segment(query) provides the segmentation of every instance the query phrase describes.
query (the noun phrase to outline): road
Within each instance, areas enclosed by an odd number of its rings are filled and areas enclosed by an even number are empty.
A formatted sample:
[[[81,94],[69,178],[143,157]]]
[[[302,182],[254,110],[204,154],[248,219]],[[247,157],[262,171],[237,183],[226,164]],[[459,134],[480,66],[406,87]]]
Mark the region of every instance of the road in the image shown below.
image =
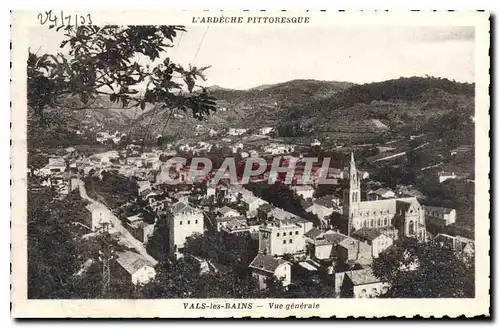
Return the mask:
[[[81,197],[86,200],[94,204],[102,209],[104,214],[105,214],[109,217],[114,229],[120,233],[120,238],[126,243],[131,246],[141,255],[154,265],[155,265],[159,262],[148,254],[143,244],[132,236],[132,234],[124,227],[122,223],[112,212],[112,211],[103,204],[89,197],[86,190],[84,182],[81,179],[79,182],[79,192]]]

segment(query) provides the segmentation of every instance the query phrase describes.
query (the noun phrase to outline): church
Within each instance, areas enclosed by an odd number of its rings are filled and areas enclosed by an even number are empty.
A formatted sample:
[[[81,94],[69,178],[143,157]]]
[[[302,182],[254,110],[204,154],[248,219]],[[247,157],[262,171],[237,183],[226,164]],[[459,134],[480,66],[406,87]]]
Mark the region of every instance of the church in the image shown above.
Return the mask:
[[[387,235],[395,239],[405,237],[412,237],[424,242],[426,238],[425,211],[423,207],[418,201],[416,197],[398,198],[364,201],[361,200],[361,179],[356,168],[353,154],[351,152],[351,159],[349,167],[349,188],[344,190],[343,205],[343,216],[347,221],[348,235],[362,228],[377,229]]]

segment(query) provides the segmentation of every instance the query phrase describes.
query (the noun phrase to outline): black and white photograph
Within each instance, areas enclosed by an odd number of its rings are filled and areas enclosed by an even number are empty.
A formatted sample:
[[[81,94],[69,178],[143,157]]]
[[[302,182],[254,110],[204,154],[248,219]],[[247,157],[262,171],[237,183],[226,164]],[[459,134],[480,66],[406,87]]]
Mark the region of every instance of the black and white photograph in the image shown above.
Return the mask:
[[[326,20],[328,13],[297,12],[185,12],[181,15],[143,15],[127,24],[125,17],[105,20],[99,12],[54,11],[17,12],[18,41],[13,38],[13,49],[20,54],[13,63],[14,85],[13,123],[13,231],[13,263],[20,263],[12,291],[22,294],[15,305],[32,309],[17,312],[22,316],[43,315],[43,302],[62,301],[56,307],[62,317],[78,317],[79,308],[65,309],[65,301],[82,301],[82,315],[186,317],[291,316],[398,315],[381,301],[396,307],[408,307],[406,300],[424,299],[422,308],[409,308],[403,313],[445,315],[463,312],[489,315],[489,118],[488,71],[489,13],[408,13],[405,20],[383,13],[351,16],[347,12]],[[175,302],[172,308],[143,306],[132,313],[120,313],[109,303],[97,310],[97,302],[107,300]],[[357,299],[363,307],[354,311],[346,299]]]

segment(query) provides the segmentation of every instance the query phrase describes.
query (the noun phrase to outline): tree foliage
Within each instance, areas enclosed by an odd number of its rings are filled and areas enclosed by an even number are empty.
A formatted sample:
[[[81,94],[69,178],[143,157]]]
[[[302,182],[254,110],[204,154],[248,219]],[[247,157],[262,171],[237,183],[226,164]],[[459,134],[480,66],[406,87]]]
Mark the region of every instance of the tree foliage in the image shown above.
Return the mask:
[[[413,239],[397,240],[394,245],[383,252],[373,261],[373,273],[382,281],[387,282],[390,286],[387,292],[381,297],[400,298],[443,298],[474,297],[474,259],[467,259],[452,249],[432,241],[427,243],[420,243]]]
[[[76,275],[83,263],[88,259],[87,255],[92,252],[92,242],[83,240],[76,241],[76,237],[80,231],[75,223],[84,223],[86,216],[84,207],[85,203],[73,194],[62,200],[53,200],[54,195],[49,188],[44,188],[38,192],[29,192],[28,203],[28,299],[53,299],[86,298],[95,297],[97,292],[90,286],[94,285],[83,277]]]
[[[173,62],[166,54],[168,49],[174,47],[174,40],[180,32],[186,32],[184,26],[120,26],[109,25],[105,26],[69,26],[56,28],[59,33],[65,33],[60,48],[68,53],[44,54],[29,53],[27,64],[28,84],[28,105],[43,119],[46,107],[54,108],[68,106],[64,100],[70,97],[78,97],[82,105],[72,109],[90,106],[103,95],[108,96],[111,103],[117,103],[124,107],[138,106],[144,110],[147,104],[160,104],[164,108],[178,108],[186,110],[190,109],[195,118],[202,119],[215,109],[215,102],[205,88],[199,88],[198,82],[205,79],[204,71],[209,68],[190,66],[186,68]]]

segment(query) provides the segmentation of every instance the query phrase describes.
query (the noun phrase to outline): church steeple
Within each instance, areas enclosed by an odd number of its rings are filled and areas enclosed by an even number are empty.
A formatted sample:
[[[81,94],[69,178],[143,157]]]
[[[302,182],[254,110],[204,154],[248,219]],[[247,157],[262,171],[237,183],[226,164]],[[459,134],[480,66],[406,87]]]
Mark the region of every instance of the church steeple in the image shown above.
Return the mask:
[[[357,205],[361,200],[361,192],[359,175],[355,164],[354,155],[355,154],[351,153],[351,162],[350,160],[348,175],[349,173],[349,185],[348,189],[344,190],[344,194],[343,211],[348,221],[348,234],[350,234],[352,226],[352,222],[353,216],[357,216]]]

